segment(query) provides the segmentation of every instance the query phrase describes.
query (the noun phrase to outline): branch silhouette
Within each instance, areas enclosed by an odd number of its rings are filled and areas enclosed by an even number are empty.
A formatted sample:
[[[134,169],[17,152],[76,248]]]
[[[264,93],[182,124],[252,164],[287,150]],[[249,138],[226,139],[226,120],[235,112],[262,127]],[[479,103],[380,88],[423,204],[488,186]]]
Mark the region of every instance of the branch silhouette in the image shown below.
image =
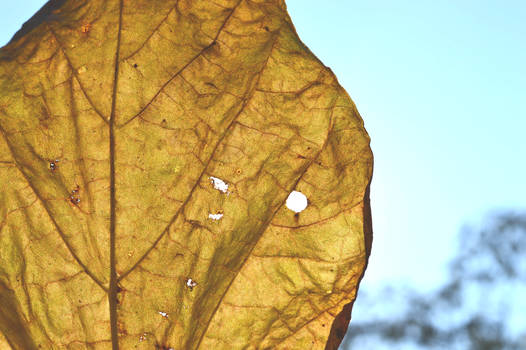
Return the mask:
[[[446,283],[431,293],[423,293],[411,288],[387,287],[373,300],[366,290],[358,299],[367,308],[385,310],[401,300],[404,306],[402,311],[391,315],[383,311],[379,317],[374,317],[364,321],[354,319],[340,349],[356,349],[371,341],[378,345],[393,346],[411,345],[427,349],[436,348],[486,350],[505,350],[526,349],[526,330],[524,316],[520,316],[522,321],[522,329],[516,331],[517,322],[512,319],[513,308],[518,313],[513,296],[526,290],[526,212],[507,211],[492,214],[484,222],[482,227],[466,227],[461,230],[459,237],[459,250],[449,265],[449,278]]]

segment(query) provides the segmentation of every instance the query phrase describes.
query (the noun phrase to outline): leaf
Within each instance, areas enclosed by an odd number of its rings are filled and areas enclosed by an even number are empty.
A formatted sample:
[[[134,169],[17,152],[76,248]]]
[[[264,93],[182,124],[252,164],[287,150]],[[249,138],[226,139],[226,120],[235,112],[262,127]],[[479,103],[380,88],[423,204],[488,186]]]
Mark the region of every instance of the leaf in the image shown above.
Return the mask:
[[[0,53],[0,330],[13,349],[278,349],[337,348],[350,319],[350,309],[369,256],[371,239],[368,187],[373,170],[369,139],[355,106],[332,73],[299,40],[282,0],[187,0],[55,1],[38,12]],[[284,205],[291,191],[301,192],[309,199],[307,208],[297,214]]]

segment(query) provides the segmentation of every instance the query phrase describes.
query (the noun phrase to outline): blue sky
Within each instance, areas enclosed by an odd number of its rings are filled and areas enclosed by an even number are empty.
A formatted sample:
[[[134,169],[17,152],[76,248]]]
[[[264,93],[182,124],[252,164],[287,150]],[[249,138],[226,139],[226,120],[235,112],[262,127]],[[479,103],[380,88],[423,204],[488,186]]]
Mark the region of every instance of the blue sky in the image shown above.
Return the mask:
[[[402,284],[409,283],[423,290],[433,288],[445,278],[445,262],[455,253],[457,233],[463,224],[477,221],[486,213],[494,209],[526,208],[526,40],[526,1],[454,0],[389,0],[361,1],[339,0],[288,0],[287,5],[300,37],[313,52],[333,70],[358,107],[372,140],[375,165],[371,196],[374,232],[373,253],[363,286],[373,289],[385,283]],[[46,1],[26,0],[22,2],[0,1],[0,45],[5,44],[16,31]]]

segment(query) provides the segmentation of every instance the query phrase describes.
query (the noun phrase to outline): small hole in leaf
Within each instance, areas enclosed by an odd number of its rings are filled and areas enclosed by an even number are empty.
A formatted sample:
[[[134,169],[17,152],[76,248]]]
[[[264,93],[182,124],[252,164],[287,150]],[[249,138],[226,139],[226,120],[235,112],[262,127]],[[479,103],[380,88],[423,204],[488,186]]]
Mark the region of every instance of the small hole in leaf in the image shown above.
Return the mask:
[[[300,213],[302,211],[307,207],[308,203],[307,197],[302,193],[298,191],[292,191],[289,195],[286,201],[286,207],[296,213]]]
[[[221,219],[223,216],[223,214],[219,212],[215,214],[209,213],[208,217],[210,218],[208,219],[216,220],[216,221]]]
[[[50,161],[49,166],[49,167],[51,171],[55,171],[58,167],[59,159],[57,159]]]
[[[77,205],[81,202],[79,194],[80,188],[78,185],[71,191],[71,194],[69,198],[69,200],[73,205]]]
[[[191,292],[196,285],[197,287],[197,282],[196,282],[190,278],[188,278],[186,282],[186,286],[190,289]]]
[[[227,193],[228,187],[228,185],[222,180],[218,178],[210,176],[209,178],[215,189],[217,189],[220,191],[224,193]]]
[[[168,316],[169,315],[165,312],[160,311],[158,312],[162,317],[167,318]]]

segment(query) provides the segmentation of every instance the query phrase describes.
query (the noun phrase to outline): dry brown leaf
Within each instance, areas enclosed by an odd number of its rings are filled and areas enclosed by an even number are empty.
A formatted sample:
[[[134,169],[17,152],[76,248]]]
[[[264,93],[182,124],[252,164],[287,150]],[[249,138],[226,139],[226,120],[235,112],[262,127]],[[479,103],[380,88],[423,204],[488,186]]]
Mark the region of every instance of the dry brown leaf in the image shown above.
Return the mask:
[[[52,0],[36,14],[0,53],[0,331],[13,349],[336,349],[348,324],[353,300],[370,252],[371,231],[368,190],[373,170],[368,136],[355,106],[332,73],[299,40],[282,0],[88,0]],[[309,200],[307,208],[298,215],[284,205],[292,190],[303,192]]]

